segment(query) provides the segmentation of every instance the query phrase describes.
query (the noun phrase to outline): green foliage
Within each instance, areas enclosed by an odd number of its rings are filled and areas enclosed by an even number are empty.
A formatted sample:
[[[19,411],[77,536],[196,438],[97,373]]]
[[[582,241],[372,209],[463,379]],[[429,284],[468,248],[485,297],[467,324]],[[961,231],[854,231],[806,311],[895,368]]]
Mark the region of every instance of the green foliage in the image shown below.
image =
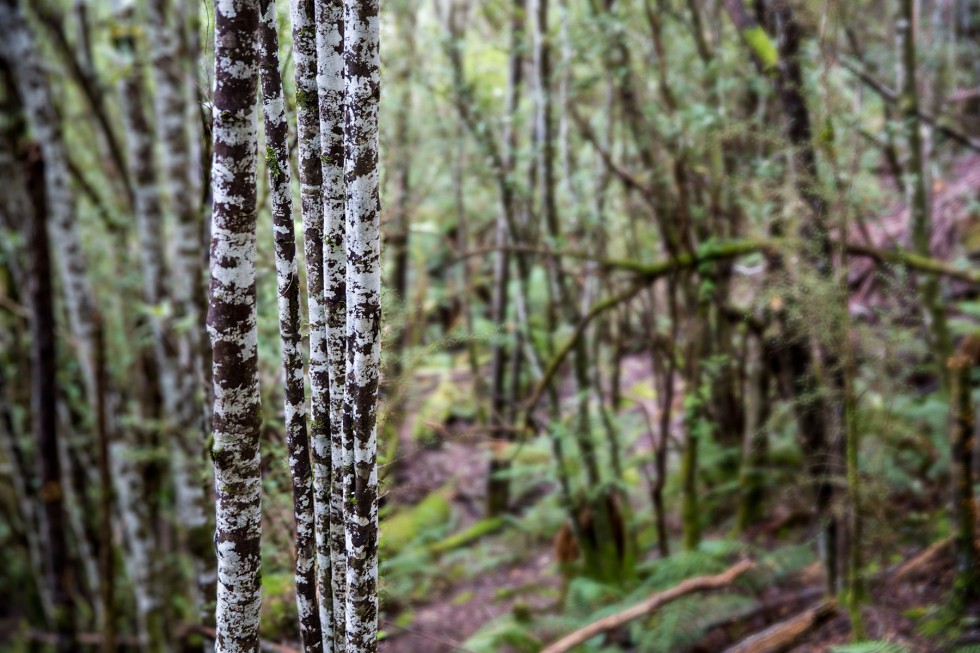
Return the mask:
[[[382,522],[380,549],[382,556],[394,556],[418,539],[430,539],[436,537],[447,524],[452,516],[452,510],[449,498],[451,488],[443,487],[427,495],[416,505],[398,512]]]
[[[447,372],[442,377],[436,389],[425,400],[415,416],[412,428],[412,438],[418,443],[429,444],[438,440],[437,431],[452,419],[469,419],[475,416],[476,408],[471,385],[462,383],[453,377],[451,372]]]
[[[659,610],[648,620],[640,620],[631,626],[631,634],[636,644],[636,650],[646,653],[672,653],[695,644],[704,634],[706,629],[718,621],[739,613],[753,606],[756,602],[749,597],[733,594],[708,594],[685,597],[665,606]]]
[[[295,596],[295,582],[293,573],[289,571],[280,573],[264,574],[262,578],[262,590],[263,596],[261,618],[261,631],[264,637],[279,639],[296,636],[297,611]]]
[[[608,584],[584,576],[574,578],[569,584],[566,592],[565,611],[573,615],[587,616],[594,613],[595,609],[599,606],[615,604],[624,596],[623,588]]]
[[[505,616],[492,620],[485,624],[473,635],[462,644],[461,649],[478,653],[498,653],[504,650],[512,650],[518,653],[535,653],[542,648],[543,643],[529,632],[526,624],[520,622],[511,615]]]
[[[690,577],[719,573],[730,566],[730,558],[743,550],[745,545],[733,540],[703,540],[696,550],[679,552],[664,558],[660,558],[638,565],[637,572],[641,579],[638,588],[633,592],[633,596],[644,595],[673,586]]]
[[[481,537],[497,532],[507,524],[507,519],[500,517],[482,519],[470,527],[443,539],[430,545],[428,551],[434,554],[444,553],[470,544]]]
[[[880,641],[870,641],[837,646],[831,648],[831,653],[911,653],[911,649],[903,645],[878,640]]]
[[[781,547],[768,552],[764,551],[759,552],[758,559],[758,571],[764,576],[766,584],[775,584],[789,576],[798,572],[815,561],[817,557],[811,545],[807,544],[799,544]]]

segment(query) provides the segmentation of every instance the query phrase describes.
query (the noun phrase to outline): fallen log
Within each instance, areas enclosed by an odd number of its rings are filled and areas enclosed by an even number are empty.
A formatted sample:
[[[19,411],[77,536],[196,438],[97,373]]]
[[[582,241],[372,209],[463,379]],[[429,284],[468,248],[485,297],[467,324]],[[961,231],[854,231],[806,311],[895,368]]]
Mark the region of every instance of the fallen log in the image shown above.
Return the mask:
[[[624,625],[636,619],[650,614],[664,605],[694,592],[716,589],[730,585],[740,576],[754,567],[752,561],[742,561],[718,575],[691,578],[667,590],[653,595],[642,602],[616,614],[599,619],[545,647],[540,653],[564,653],[596,636]]]
[[[738,612],[718,619],[703,627],[703,636],[701,640],[688,648],[687,652],[711,650],[704,645],[705,641],[718,635],[720,631],[728,630],[737,625],[743,625],[761,617],[767,625],[793,608],[820,597],[825,592],[823,587],[809,587],[789,596],[781,596],[764,603],[760,603]]]
[[[490,517],[477,522],[472,526],[466,529],[448,536],[441,540],[433,543],[427,547],[428,552],[437,555],[453,551],[469,544],[483,537],[497,532],[507,526],[507,519],[500,517]]]
[[[804,636],[823,623],[836,613],[838,607],[836,601],[828,600],[795,616],[774,625],[726,649],[723,653],[779,653],[786,650]]]
[[[953,537],[949,536],[932,544],[911,558],[902,563],[889,577],[891,582],[903,581],[909,577],[914,576],[931,567],[937,559],[947,554],[953,543]]]

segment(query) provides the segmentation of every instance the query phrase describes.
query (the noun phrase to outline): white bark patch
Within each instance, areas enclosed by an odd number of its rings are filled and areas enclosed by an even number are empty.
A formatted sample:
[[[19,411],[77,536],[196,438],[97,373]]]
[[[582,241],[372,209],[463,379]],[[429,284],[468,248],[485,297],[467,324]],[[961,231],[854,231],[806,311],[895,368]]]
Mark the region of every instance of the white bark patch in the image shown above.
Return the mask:
[[[211,260],[211,286],[208,325],[213,347],[214,409],[212,458],[214,462],[216,495],[217,603],[217,651],[233,653],[257,651],[261,590],[261,476],[258,444],[261,414],[258,374],[255,290],[256,152],[257,51],[255,37],[259,14],[257,0],[222,0],[216,4],[215,31],[214,163],[213,172],[214,197]]]
[[[380,239],[378,177],[378,104],[380,95],[379,52],[379,8],[377,0],[348,3],[345,9],[344,43],[346,87],[344,137],[345,143],[346,219],[346,377],[344,403],[345,458],[347,478],[346,518],[347,578],[346,619],[348,653],[373,652],[377,650],[377,552],[378,534],[376,444],[376,424],[380,350]]]
[[[335,626],[334,643],[337,650],[344,650],[346,638],[345,630],[346,560],[344,540],[344,452],[343,403],[346,343],[344,330],[346,309],[345,246],[345,210],[343,108],[345,89],[343,74],[344,17],[342,0],[316,0],[316,15],[317,83],[322,154],[321,159],[323,186],[324,244],[323,257],[326,342],[329,392],[328,421],[328,442],[323,454],[331,469],[327,534],[331,563],[331,588],[333,619]]]

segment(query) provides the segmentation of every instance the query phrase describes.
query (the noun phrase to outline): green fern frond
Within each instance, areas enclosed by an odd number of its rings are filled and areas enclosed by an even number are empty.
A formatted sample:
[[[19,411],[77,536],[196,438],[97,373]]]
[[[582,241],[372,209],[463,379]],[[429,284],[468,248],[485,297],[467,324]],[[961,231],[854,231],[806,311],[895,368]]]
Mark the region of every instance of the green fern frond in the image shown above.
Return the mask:
[[[623,597],[622,589],[585,577],[577,577],[570,582],[567,590],[565,605],[566,611],[574,615],[587,615],[595,617],[598,606],[607,607],[613,604],[617,604]]]
[[[798,572],[816,560],[816,556],[810,544],[799,544],[781,547],[772,551],[761,554],[758,558],[758,566],[768,577],[772,582]]]
[[[503,650],[512,650],[516,653],[534,653],[542,648],[542,642],[530,632],[528,625],[517,622],[511,615],[506,615],[487,623],[461,645],[463,649],[477,653],[498,653]]]
[[[743,546],[740,542],[724,540],[704,541],[697,550],[680,552],[667,557],[644,563],[638,566],[638,574],[643,580],[635,593],[644,595],[656,590],[672,586],[690,577],[718,573],[725,570],[730,564],[729,560],[731,556],[742,550]]]
[[[637,622],[633,627],[631,632],[637,651],[644,653],[670,653],[688,648],[698,642],[704,635],[706,629],[720,620],[738,613],[749,608],[755,603],[751,598],[733,594],[719,594],[715,595],[690,596],[665,606],[645,622]]]

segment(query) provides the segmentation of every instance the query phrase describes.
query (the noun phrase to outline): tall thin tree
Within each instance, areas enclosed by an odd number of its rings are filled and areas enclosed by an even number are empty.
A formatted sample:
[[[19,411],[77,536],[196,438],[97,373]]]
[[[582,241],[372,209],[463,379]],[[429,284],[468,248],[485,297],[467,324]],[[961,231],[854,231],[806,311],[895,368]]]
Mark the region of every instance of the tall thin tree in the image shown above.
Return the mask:
[[[380,91],[380,28],[378,0],[346,0],[344,8],[344,77],[346,90],[344,127],[346,202],[346,239],[347,357],[344,405],[344,431],[349,442],[351,465],[345,472],[354,476],[345,503],[346,517],[347,581],[346,623],[348,653],[372,653],[377,650],[378,589],[378,514],[377,507],[376,424],[380,355],[380,212],[378,162],[378,126]]]
[[[277,280],[279,323],[284,384],[284,406],[286,435],[292,486],[296,540],[295,578],[297,607],[303,650],[308,652],[322,650],[322,638],[316,590],[314,502],[305,398],[305,373],[302,346],[300,291],[292,208],[288,128],[280,67],[275,0],[261,0],[261,13],[259,29],[259,57],[268,172],[272,209]]]
[[[44,161],[36,145],[28,154],[27,177],[34,213],[27,222],[30,269],[30,304],[32,337],[31,410],[36,442],[38,477],[40,481],[39,497],[42,504],[40,515],[46,579],[51,599],[53,626],[57,636],[56,651],[67,653],[74,650],[75,642],[73,601],[71,583],[72,573],[66,536],[65,514],[63,502],[64,493],[58,443],[57,412],[56,349],[50,250],[47,232],[47,218],[44,176]]]
[[[317,57],[315,0],[290,0],[297,113],[298,166],[307,278],[311,397],[309,436],[312,444],[317,577],[319,621],[325,650],[332,650],[333,628],[332,593],[330,573],[329,543],[330,481],[331,466],[329,434],[329,379],[323,292],[323,225],[324,221],[318,88],[317,83]]]
[[[256,37],[259,14],[258,0],[229,0],[215,4],[215,86],[213,106],[214,160],[212,170],[213,214],[208,329],[212,344],[214,397],[212,457],[215,471],[218,578],[216,615],[217,629],[216,651],[232,653],[257,651],[260,608],[261,475],[259,445],[261,406],[258,381],[257,324],[255,264],[256,248],[256,111],[258,75]]]
[[[329,490],[329,527],[323,532],[332,568],[321,572],[320,578],[326,580],[328,570],[331,588],[335,649],[343,650],[345,639],[344,606],[346,567],[344,533],[344,505],[343,460],[344,454],[343,405],[346,345],[345,338],[346,307],[344,145],[344,125],[342,111],[344,104],[344,0],[316,0],[317,73],[323,186],[322,197],[324,213],[323,252],[323,288],[328,376],[329,418],[327,435],[329,439],[323,446],[324,465],[330,465],[330,477],[324,480],[324,491]],[[320,595],[327,596],[324,588]]]

